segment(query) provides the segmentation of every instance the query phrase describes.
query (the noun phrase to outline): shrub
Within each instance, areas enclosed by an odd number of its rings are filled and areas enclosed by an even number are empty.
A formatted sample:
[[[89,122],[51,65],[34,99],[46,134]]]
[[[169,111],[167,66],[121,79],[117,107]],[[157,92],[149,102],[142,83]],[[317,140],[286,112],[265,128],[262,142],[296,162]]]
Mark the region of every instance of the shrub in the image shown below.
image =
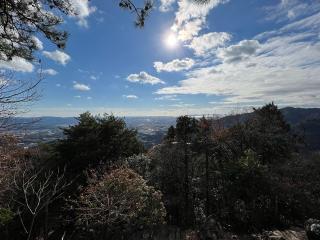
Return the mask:
[[[139,175],[129,168],[120,168],[112,171],[108,174],[106,174],[100,179],[94,179],[93,183],[88,185],[81,194],[79,200],[76,204],[77,225],[81,228],[90,230],[85,233],[86,237],[89,235],[95,235],[92,237],[105,237],[112,238],[121,235],[125,235],[141,229],[150,228],[163,223],[166,212],[163,204],[161,200],[162,195],[161,192],[157,191],[152,187],[147,185],[145,180]]]

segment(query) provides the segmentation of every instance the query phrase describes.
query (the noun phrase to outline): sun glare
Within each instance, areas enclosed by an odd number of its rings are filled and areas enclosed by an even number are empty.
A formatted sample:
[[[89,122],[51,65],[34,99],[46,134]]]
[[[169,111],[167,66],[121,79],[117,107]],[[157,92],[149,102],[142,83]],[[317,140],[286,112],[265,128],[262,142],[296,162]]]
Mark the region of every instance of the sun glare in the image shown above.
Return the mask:
[[[168,36],[167,34],[165,41],[166,45],[170,48],[175,48],[177,46],[178,42],[177,36],[175,34],[171,33]]]

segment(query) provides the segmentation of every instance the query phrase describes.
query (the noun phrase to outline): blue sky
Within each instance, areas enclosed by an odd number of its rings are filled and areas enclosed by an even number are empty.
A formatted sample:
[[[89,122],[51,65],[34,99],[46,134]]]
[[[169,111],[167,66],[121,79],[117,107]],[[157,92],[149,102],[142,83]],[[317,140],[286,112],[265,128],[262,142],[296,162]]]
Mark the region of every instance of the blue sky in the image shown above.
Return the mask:
[[[212,0],[208,5],[202,6],[193,5],[187,0],[159,0],[154,2],[155,6],[143,29],[134,28],[134,15],[120,9],[116,1],[100,1],[72,0],[79,12],[78,17],[65,17],[65,22],[61,27],[69,32],[70,36],[64,52],[58,50],[41,36],[37,36],[39,44],[38,58],[42,60],[42,67],[46,77],[40,87],[42,97],[30,109],[29,116],[75,116],[87,110],[96,114],[105,112],[123,116],[201,114],[224,114],[234,111],[241,111],[273,101],[280,106],[320,107],[320,0]],[[28,63],[20,59],[16,59],[11,63],[0,62],[0,68],[16,70],[18,77],[33,77],[38,70],[37,63]],[[138,6],[143,1],[137,1]]]

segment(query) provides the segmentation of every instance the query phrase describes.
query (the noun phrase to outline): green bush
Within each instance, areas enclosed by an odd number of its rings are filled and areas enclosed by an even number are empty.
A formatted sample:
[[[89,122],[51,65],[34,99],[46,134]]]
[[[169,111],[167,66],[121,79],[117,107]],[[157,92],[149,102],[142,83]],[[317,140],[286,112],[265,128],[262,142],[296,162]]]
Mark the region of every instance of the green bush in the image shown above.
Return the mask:
[[[4,226],[11,222],[14,218],[14,211],[13,213],[10,209],[6,208],[0,208],[0,225],[3,226]]]

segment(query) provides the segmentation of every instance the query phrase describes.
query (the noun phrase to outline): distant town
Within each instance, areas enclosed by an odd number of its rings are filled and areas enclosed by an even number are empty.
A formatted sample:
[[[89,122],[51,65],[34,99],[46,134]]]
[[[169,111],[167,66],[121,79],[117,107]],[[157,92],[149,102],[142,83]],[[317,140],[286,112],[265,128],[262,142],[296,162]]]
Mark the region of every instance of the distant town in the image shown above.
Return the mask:
[[[77,123],[77,119],[70,117],[42,117],[40,118],[16,118],[15,121],[20,124],[16,124],[20,128],[13,128],[10,132],[16,136],[19,140],[19,145],[28,148],[36,146],[40,143],[46,143],[54,141],[63,138],[63,129],[67,127],[71,126]],[[127,124],[129,128],[137,129],[139,139],[140,139],[146,148],[148,148],[161,142],[161,141],[169,126],[175,124],[176,118],[174,117],[125,117],[124,119]]]

